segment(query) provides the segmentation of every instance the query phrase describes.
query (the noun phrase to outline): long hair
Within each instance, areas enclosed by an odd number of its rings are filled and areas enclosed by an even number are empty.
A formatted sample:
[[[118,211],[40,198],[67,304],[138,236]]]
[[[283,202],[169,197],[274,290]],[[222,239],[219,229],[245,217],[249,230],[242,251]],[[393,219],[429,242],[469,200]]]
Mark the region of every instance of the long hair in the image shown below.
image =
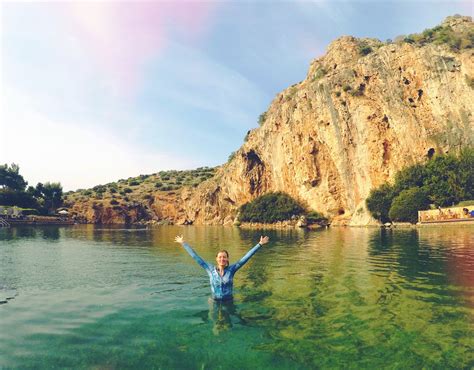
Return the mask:
[[[228,258],[226,267],[230,266],[229,265],[229,254],[227,250],[221,249],[223,250],[219,250],[216,255],[216,259],[217,258],[219,253],[224,253],[227,255],[227,259]]]

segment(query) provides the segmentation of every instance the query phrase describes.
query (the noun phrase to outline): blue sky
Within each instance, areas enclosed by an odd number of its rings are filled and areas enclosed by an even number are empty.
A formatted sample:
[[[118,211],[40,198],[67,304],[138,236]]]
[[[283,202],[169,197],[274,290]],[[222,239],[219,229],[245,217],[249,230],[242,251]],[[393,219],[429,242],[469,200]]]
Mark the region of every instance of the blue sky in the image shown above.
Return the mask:
[[[388,39],[398,35],[419,32],[438,24],[449,14],[473,15],[473,2],[463,1],[298,1],[130,2],[99,1],[85,2],[13,2],[1,2],[1,84],[0,163],[18,163],[23,175],[30,185],[48,181],[62,182],[65,190],[90,187],[124,178],[171,169],[186,169],[224,164],[231,152],[239,148],[247,131],[257,126],[258,117],[281,90],[305,78],[311,60],[323,55],[329,43],[342,35]]]

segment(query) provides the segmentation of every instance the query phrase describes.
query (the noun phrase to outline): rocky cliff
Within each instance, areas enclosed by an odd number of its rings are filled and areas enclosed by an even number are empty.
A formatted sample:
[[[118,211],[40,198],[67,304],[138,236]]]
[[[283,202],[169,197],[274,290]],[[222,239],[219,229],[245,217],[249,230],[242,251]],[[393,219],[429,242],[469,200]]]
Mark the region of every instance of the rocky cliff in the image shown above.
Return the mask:
[[[371,189],[393,179],[396,172],[409,165],[424,161],[433,155],[455,151],[466,145],[474,145],[474,31],[471,17],[448,17],[441,25],[416,37],[408,37],[397,42],[384,43],[374,39],[358,39],[347,36],[341,37],[329,45],[326,55],[311,62],[306,79],[290,87],[277,95],[262,118],[260,127],[249,132],[245,142],[229,162],[219,168],[215,176],[194,188],[184,188],[167,198],[159,192],[154,194],[154,207],[149,206],[150,219],[168,219],[179,223],[190,222],[197,224],[232,224],[236,218],[239,206],[269,191],[284,191],[313,209],[332,218],[334,224],[364,225],[375,223],[366,210],[365,201]],[[102,220],[113,220],[115,215]]]
[[[371,189],[393,179],[396,172],[409,165],[426,160],[433,155],[457,150],[462,146],[474,144],[474,91],[473,87],[474,71],[473,25],[471,17],[450,17],[438,28],[450,29],[453,33],[467,38],[466,47],[453,47],[448,41],[428,42],[422,45],[408,38],[398,43],[383,43],[377,40],[342,37],[330,44],[325,56],[312,61],[306,79],[278,94],[266,112],[263,124],[249,133],[246,141],[230,162],[223,166],[216,177],[203,184],[193,193],[183,193],[186,218],[197,223],[232,223],[240,205],[268,191],[285,191],[308,206],[333,218],[333,223],[356,225],[366,225],[374,222],[366,210],[365,201]]]

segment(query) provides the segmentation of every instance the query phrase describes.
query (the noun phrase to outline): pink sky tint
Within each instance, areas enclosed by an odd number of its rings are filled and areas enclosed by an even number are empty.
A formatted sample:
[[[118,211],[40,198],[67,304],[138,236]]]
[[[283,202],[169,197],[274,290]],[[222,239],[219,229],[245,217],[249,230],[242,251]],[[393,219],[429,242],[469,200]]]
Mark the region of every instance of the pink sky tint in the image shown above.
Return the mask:
[[[213,2],[89,2],[69,2],[64,4],[61,9],[69,24],[72,28],[72,32],[83,44],[92,62],[96,63],[105,75],[106,83],[113,93],[123,96],[134,96],[140,87],[145,65],[150,59],[163,56],[167,43],[173,37],[172,33],[177,33],[188,42],[198,42],[200,38],[205,36],[210,28],[212,18],[218,3]]]
[[[304,36],[298,41],[300,46],[301,50],[304,50],[310,62],[314,59],[321,57],[325,52],[328,45],[314,37]]]

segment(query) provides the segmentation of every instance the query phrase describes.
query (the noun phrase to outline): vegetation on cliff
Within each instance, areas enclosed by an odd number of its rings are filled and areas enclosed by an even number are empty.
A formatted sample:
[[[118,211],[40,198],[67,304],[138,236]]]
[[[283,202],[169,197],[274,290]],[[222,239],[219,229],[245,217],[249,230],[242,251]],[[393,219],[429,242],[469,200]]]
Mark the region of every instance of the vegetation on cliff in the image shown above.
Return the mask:
[[[80,189],[66,193],[65,199],[69,202],[80,200],[95,199],[122,199],[126,201],[131,198],[149,199],[155,191],[169,192],[177,190],[185,186],[195,187],[204,181],[214,176],[216,168],[205,167],[201,167],[194,170],[187,170],[179,171],[175,170],[165,171],[161,171],[157,173],[148,175],[140,175],[136,177],[131,177],[102,185],[98,185],[88,189]]]
[[[404,42],[421,46],[431,43],[439,45],[446,44],[449,46],[452,51],[457,51],[465,49],[470,49],[474,48],[474,31],[468,28],[455,30],[449,25],[445,23],[437,26],[433,28],[424,30],[423,32],[418,34],[414,33],[407,36],[398,36],[395,40],[395,42]],[[448,17],[448,20],[454,20],[457,18],[464,18],[461,16]]]
[[[14,163],[9,166],[8,164],[0,165],[0,205],[7,206],[15,206],[38,211],[29,213],[37,213],[45,215],[52,212],[62,205],[62,187],[60,183],[52,183],[48,182],[44,184],[38,183],[36,187],[30,186],[27,187],[28,183],[19,172],[20,166]]]
[[[162,171],[154,174],[137,176],[124,179],[87,189],[80,189],[74,192],[67,192],[64,198],[64,205],[70,208],[73,214],[82,222],[106,223],[132,223],[159,219],[163,217],[160,212],[162,204],[171,204],[179,198],[179,192],[185,187],[191,188],[215,176],[216,168],[201,167],[194,170],[176,171],[178,170]]]
[[[367,200],[367,206],[373,217],[382,222],[399,221],[416,222],[418,210],[428,209],[431,203],[436,207],[449,206],[464,201],[474,199],[474,148],[465,148],[458,156],[451,154],[447,155],[435,156],[425,164],[419,164],[408,167],[397,174],[393,185],[384,184],[378,188],[372,190]]]

